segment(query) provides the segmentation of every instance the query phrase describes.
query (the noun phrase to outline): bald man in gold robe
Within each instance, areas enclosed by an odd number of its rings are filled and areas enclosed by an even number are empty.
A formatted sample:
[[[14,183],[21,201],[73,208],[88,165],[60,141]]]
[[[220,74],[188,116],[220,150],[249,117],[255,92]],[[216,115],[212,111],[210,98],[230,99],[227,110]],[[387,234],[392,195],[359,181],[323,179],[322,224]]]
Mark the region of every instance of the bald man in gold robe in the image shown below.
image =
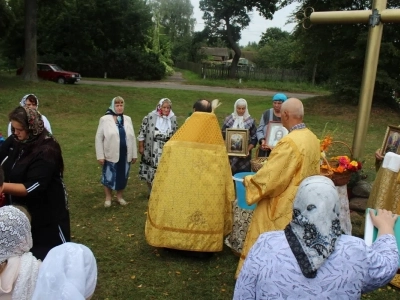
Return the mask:
[[[272,151],[267,161],[261,169],[254,175],[246,176],[243,183],[246,188],[246,201],[248,205],[257,204],[253,216],[246,238],[235,277],[237,278],[243,263],[250,249],[256,241],[260,234],[268,231],[283,230],[290,221],[292,217],[292,212],[293,202],[299,185],[304,178],[314,175],[320,174],[320,146],[318,138],[309,130],[303,122],[304,110],[302,102],[298,99],[294,98],[290,98],[282,104],[281,111],[281,121],[283,125],[289,132],[285,137],[280,140]]]

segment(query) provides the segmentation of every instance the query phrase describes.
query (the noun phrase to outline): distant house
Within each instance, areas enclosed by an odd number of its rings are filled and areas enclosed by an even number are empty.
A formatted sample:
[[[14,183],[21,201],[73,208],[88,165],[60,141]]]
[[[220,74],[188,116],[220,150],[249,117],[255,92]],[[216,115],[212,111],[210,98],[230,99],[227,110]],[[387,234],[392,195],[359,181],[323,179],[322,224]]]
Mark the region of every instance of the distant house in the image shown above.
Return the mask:
[[[200,51],[202,55],[206,55],[212,57],[211,61],[217,62],[221,62],[225,61],[229,59],[229,53],[227,48],[218,48],[206,47],[202,47],[200,50]]]
[[[245,58],[239,58],[239,60],[237,66],[242,67],[255,67],[255,64],[249,60]],[[230,66],[232,63],[233,59],[231,59],[224,62],[224,64],[227,64],[225,65]]]

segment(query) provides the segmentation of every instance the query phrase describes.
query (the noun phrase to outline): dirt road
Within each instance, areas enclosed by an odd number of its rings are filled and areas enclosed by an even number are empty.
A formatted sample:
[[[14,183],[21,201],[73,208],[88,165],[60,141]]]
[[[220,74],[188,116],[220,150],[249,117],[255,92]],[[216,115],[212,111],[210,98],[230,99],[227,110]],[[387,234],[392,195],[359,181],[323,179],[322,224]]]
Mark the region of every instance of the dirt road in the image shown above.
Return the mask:
[[[99,81],[82,79],[78,84],[99,85],[121,86],[128,87],[151,88],[170,89],[174,89],[194,91],[200,91],[222,93],[244,95],[267,96],[271,96],[278,92],[276,91],[268,90],[246,89],[235,88],[217,87],[206,86],[196,85],[188,85],[184,84],[184,81],[178,72],[172,76],[165,81]],[[304,93],[296,93],[284,92],[289,97],[295,97],[301,99],[317,96],[316,94]]]

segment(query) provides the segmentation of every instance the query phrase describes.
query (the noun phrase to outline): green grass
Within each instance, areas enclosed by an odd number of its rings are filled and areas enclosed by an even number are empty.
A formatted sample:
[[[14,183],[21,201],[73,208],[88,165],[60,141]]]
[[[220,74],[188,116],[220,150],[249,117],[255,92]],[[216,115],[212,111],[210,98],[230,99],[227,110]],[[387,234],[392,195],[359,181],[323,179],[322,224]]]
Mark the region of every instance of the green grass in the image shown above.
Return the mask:
[[[331,94],[326,86],[313,85],[306,82],[291,82],[269,81],[242,80],[240,83],[238,79],[225,80],[219,79],[203,79],[197,74],[187,70],[177,69],[175,70],[181,72],[186,84],[198,85],[215,86],[228,87],[232,88],[255,89],[263,89],[281,91],[291,92],[308,93],[314,93],[320,95],[326,95]]]
[[[223,104],[217,111],[217,116],[221,124],[226,116],[232,112],[234,103],[237,98],[242,97],[248,100],[250,113],[258,120],[265,109],[271,107],[271,97],[246,96],[245,90],[242,95],[217,94],[208,92],[133,88],[109,86],[72,85],[59,85],[51,82],[25,83],[14,77],[0,75],[0,130],[5,134],[8,122],[7,114],[18,105],[21,97],[27,93],[34,93],[39,97],[40,103],[39,110],[50,120],[54,134],[62,146],[66,169],[65,178],[69,195],[73,241],[87,245],[93,250],[98,262],[98,284],[93,299],[232,299],[235,280],[233,279],[238,260],[226,246],[223,252],[216,254],[211,259],[197,259],[151,247],[145,242],[144,232],[147,204],[147,191],[145,183],[137,179],[138,163],[132,166],[129,182],[124,197],[130,204],[124,208],[114,203],[110,209],[103,208],[104,194],[100,179],[100,168],[95,158],[94,139],[99,119],[109,106],[112,98],[118,95],[122,96],[126,101],[125,113],[132,117],[137,134],[142,119],[148,112],[154,109],[160,98],[167,97],[172,100],[174,113],[178,116],[178,123],[182,124],[190,112],[194,101],[201,97],[209,99],[219,98]],[[327,121],[329,129],[336,130],[334,137],[351,145],[355,123],[357,108],[353,106],[334,103],[331,99],[320,97],[304,100],[307,125],[320,137]],[[400,124],[400,115],[389,109],[373,108],[364,154],[364,168],[369,176],[367,180],[373,180],[375,175],[374,164],[374,151],[380,147],[387,124]],[[386,287],[363,297],[372,299],[395,299],[400,297],[400,293]]]

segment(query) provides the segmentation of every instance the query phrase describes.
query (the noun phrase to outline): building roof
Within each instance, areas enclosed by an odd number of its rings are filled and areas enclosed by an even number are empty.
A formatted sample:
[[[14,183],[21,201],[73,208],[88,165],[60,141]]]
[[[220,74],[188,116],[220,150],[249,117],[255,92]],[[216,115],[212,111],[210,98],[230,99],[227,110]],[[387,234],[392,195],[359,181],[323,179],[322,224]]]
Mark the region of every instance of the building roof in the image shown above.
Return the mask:
[[[202,47],[200,51],[207,55],[218,56],[223,57],[227,57],[229,56],[228,49],[226,48],[220,48],[206,47]]]

